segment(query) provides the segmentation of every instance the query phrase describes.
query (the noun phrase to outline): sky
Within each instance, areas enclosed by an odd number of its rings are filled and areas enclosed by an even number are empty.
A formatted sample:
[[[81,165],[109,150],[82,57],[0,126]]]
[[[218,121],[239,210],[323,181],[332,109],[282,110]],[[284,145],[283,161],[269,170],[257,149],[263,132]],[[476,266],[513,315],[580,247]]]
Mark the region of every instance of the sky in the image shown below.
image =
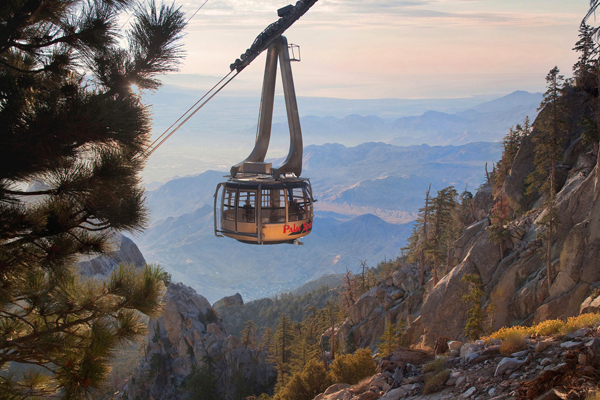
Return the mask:
[[[579,23],[589,8],[588,0],[320,0],[286,32],[287,41],[300,45],[302,61],[292,65],[297,95],[357,99],[392,98],[447,98],[510,93],[516,90],[543,91],[547,72],[556,65],[568,77],[578,56],[572,49],[577,39]],[[183,40],[186,56],[178,74],[164,77],[165,83],[201,89],[210,87],[229,71],[229,66],[254,40],[266,26],[277,19],[276,9],[287,5],[285,0],[209,0],[190,22]],[[265,58],[263,53],[225,89],[231,93],[260,94]],[[189,17],[205,0],[177,2]]]

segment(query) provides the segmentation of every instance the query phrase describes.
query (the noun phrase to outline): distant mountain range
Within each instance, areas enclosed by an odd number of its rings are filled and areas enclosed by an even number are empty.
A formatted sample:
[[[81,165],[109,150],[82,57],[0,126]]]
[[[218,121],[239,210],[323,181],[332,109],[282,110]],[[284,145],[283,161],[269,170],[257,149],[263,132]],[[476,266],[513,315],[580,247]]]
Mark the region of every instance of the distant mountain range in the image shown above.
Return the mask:
[[[154,223],[137,241],[148,262],[158,262],[173,274],[173,279],[191,285],[213,302],[226,295],[240,292],[245,299],[254,299],[293,289],[308,281],[326,274],[345,272],[346,268],[357,269],[362,259],[372,266],[385,258],[394,259],[410,234],[415,213],[423,202],[426,187],[431,183],[433,192],[452,184],[461,192],[467,184],[472,192],[483,182],[485,163],[500,159],[500,143],[479,143],[458,146],[432,146],[424,145],[403,147],[380,143],[366,143],[353,147],[334,144],[306,146],[304,153],[304,175],[310,177],[317,202],[313,232],[304,239],[305,246],[278,245],[274,246],[253,246],[215,237],[213,230],[213,195],[217,183],[225,180],[224,172],[210,171],[191,177],[175,179],[146,194]],[[282,160],[273,160],[275,166]]]
[[[507,132],[509,128],[522,121],[528,115],[532,121],[537,114],[536,110],[542,98],[541,94],[518,91],[506,96],[491,100],[487,97],[452,99],[389,99],[355,100],[324,98],[298,98],[305,147],[311,144],[339,143],[349,147],[371,141],[405,146],[425,144],[432,145],[458,145],[476,141],[498,142]],[[256,131],[256,124],[260,97],[234,96],[224,93],[209,103],[191,119],[150,158],[143,175],[147,182],[162,181],[178,176],[191,175],[211,169],[225,169],[246,157],[252,149]],[[154,134],[162,133],[169,126],[204,93],[168,85],[157,92],[143,97],[147,103],[152,105]],[[284,104],[279,95],[276,100],[270,157],[280,157],[286,155],[289,142]]]
[[[369,213],[345,222],[329,217],[315,219],[313,233],[305,238],[303,246],[282,245],[262,246],[252,246],[228,239],[216,238],[213,233],[213,211],[211,206],[204,206],[191,213],[157,222],[138,241],[142,252],[149,261],[159,263],[171,273],[174,281],[179,281],[196,288],[212,302],[224,296],[239,292],[247,300],[273,296],[277,292],[288,291],[322,275],[342,272],[348,266],[354,266],[361,260],[367,259],[371,265],[384,258],[395,258],[411,230],[411,224],[390,224]]]
[[[341,118],[306,116],[301,119],[302,130],[308,144],[341,143],[347,145],[355,145],[369,141],[380,141],[403,146],[416,144],[443,145],[457,145],[480,141],[497,141],[507,133],[510,127],[522,121],[528,116],[532,122],[537,115],[537,109],[542,99],[542,94],[519,91],[495,100],[483,103],[467,110],[454,113],[435,111],[427,111],[420,115],[403,117],[390,121],[377,116],[362,116],[354,114]],[[273,127],[274,146],[286,146],[287,123],[276,123]]]

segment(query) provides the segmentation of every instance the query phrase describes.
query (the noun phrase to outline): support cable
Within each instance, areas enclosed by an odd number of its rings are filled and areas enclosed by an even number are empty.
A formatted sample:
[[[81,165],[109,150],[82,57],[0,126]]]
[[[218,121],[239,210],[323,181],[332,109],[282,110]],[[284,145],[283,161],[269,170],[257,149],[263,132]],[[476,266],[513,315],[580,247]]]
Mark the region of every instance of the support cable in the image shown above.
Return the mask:
[[[238,71],[224,83],[220,84],[227,79],[234,71],[232,70],[216,84],[201,98],[193,105],[176,121],[153,142],[148,147],[145,152],[141,154],[140,158],[147,158],[161,145],[181,127],[209,101],[240,73]],[[180,121],[185,117],[186,118],[172,130],[171,129]],[[203,102],[202,102],[210,93],[211,95]],[[219,85],[221,85],[218,89],[211,94]],[[193,108],[194,110],[190,113]]]

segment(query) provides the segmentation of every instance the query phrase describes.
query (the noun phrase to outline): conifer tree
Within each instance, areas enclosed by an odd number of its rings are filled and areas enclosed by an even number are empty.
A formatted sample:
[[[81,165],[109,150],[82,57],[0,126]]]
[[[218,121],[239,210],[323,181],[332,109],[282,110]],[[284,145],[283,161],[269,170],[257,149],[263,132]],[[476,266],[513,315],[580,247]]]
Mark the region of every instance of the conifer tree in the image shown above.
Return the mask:
[[[145,9],[132,0],[6,0],[0,8],[0,172],[0,369],[13,362],[40,367],[45,372],[17,375],[0,374],[0,398],[48,396],[81,399],[100,386],[109,369],[108,363],[118,345],[134,339],[144,332],[138,311],[154,317],[160,309],[165,274],[158,267],[148,267],[140,273],[122,266],[104,283],[85,282],[75,274],[73,267],[80,254],[105,254],[110,251],[109,240],[113,231],[140,231],[146,220],[139,174],[143,165],[142,154],[151,131],[148,111],[132,88],[153,89],[159,85],[156,75],[174,70],[181,51],[178,40],[185,25],[183,14],[173,6],[157,7],[153,2]],[[131,29],[119,33],[118,15],[128,9],[133,11]]]
[[[502,144],[503,146],[503,151],[501,159],[498,162],[496,166],[496,174],[493,187],[494,195],[497,196],[503,185],[506,178],[509,174],[513,163],[521,144],[523,138],[531,133],[531,125],[528,117],[526,117],[522,125],[518,123],[514,128],[510,127],[508,134],[504,136]]]
[[[397,328],[395,324],[391,323],[391,321],[387,321],[385,325],[384,331],[380,338],[380,344],[378,348],[380,357],[386,357],[390,355],[395,349],[399,347],[399,341]]]
[[[467,185],[461,194],[460,193],[459,200],[460,206],[458,209],[459,219],[462,227],[467,226],[475,222],[475,213],[474,206],[473,195],[468,189]]]
[[[271,354],[274,354],[274,344],[273,333],[273,329],[269,327],[266,327],[263,332],[261,346],[267,348]]]
[[[275,360],[278,371],[278,385],[282,385],[285,386],[286,378],[290,371],[289,369],[289,365],[291,354],[292,343],[294,339],[291,320],[284,314],[282,314],[275,332]]]
[[[458,204],[456,199],[458,195],[454,187],[450,186],[437,192],[437,196],[432,200],[431,215],[432,221],[431,244],[428,249],[427,253],[434,263],[434,285],[438,284],[438,269],[443,258],[447,254],[452,242],[456,239],[457,231],[453,212]]]
[[[548,288],[551,284],[551,251],[553,240],[553,234],[559,221],[556,209],[556,194],[557,190],[556,167],[563,156],[565,138],[567,131],[567,109],[563,97],[565,86],[564,77],[560,74],[558,68],[554,67],[546,77],[547,87],[543,100],[539,108],[542,112],[536,122],[537,133],[533,138],[535,145],[535,155],[534,159],[535,169],[525,180],[529,185],[527,189],[528,194],[537,191],[546,197],[544,204],[546,214],[541,224],[546,227],[546,232],[539,237],[546,243],[545,259],[546,257]]]
[[[256,345],[257,340],[256,338],[258,325],[254,321],[250,320],[247,321],[245,326],[241,333],[242,338],[242,342],[247,349],[247,347],[254,348]]]
[[[424,284],[425,272],[425,265],[427,261],[427,256],[430,245],[430,231],[432,202],[432,198],[430,195],[431,183],[426,190],[425,203],[423,207],[419,209],[418,216],[413,227],[412,235],[407,240],[408,244],[405,249],[408,250],[407,255],[407,259],[410,263],[416,261],[419,269],[419,283],[422,287]]]
[[[480,276],[476,274],[466,274],[461,279],[461,281],[468,283],[470,287],[470,290],[468,294],[463,295],[462,302],[471,303],[471,307],[468,312],[468,316],[469,318],[464,329],[466,336],[473,340],[477,340],[485,332],[484,328],[485,318],[483,307],[483,296],[485,295]]]
[[[499,193],[491,210],[490,220],[492,224],[487,228],[490,232],[490,239],[494,242],[498,244],[499,248],[500,258],[503,259],[505,255],[504,252],[504,242],[510,238],[510,231],[507,226],[510,219],[510,209],[507,197],[504,193]]]
[[[578,60],[573,67],[574,76],[576,79],[577,86],[595,85],[595,72],[597,71],[596,58],[598,54],[598,48],[593,39],[594,29],[584,21],[582,21],[579,30],[579,40],[577,41],[573,50],[580,53]]]

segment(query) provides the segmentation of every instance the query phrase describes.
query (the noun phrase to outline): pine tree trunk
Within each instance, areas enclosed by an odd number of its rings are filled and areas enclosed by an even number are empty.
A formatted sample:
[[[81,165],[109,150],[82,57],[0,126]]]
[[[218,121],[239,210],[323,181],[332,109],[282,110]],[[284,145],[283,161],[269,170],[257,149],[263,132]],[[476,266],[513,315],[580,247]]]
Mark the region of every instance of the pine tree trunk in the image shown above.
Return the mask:
[[[419,262],[419,285],[422,286],[424,285],[424,257],[422,252],[421,252],[418,260]]]
[[[333,310],[333,306],[331,309],[331,359],[332,363],[335,357],[335,318]]]
[[[434,286],[437,285],[438,281],[438,273],[437,275],[438,267],[438,263],[437,256],[434,255]]]
[[[428,238],[428,220],[430,195],[431,183],[426,192],[425,212],[424,214],[423,225],[424,245],[427,246]],[[424,286],[424,274],[425,262],[422,249],[421,252],[421,263],[419,273],[419,277],[420,281],[419,282],[420,286]]]
[[[553,231],[552,217],[549,222],[548,230],[547,249],[547,273],[548,285],[548,289],[550,292],[551,280],[551,259],[552,237],[552,229]]]
[[[285,319],[283,319],[282,322],[282,356],[281,354],[282,365],[286,363],[286,342],[285,344],[286,332]]]

